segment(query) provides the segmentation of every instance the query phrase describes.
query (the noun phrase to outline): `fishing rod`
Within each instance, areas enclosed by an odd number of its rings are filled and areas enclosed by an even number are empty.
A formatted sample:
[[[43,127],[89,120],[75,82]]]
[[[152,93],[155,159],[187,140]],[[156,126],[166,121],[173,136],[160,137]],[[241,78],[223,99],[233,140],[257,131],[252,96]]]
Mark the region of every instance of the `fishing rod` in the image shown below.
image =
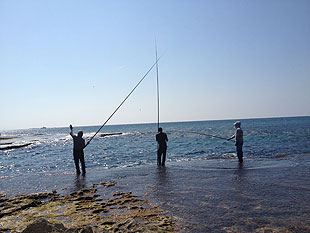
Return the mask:
[[[135,90],[145,78],[150,72],[154,67],[160,59],[162,57],[159,57],[156,61],[149,69],[136,85],[131,91],[120,104],[115,110],[108,118],[103,124],[97,131],[90,139],[86,144],[85,147],[87,146],[98,133],[106,124],[118,110],[124,103]]]
[[[158,66],[158,62],[156,62],[156,66],[157,82],[157,106],[158,116],[157,129],[159,128],[160,116],[160,108],[159,93],[159,81]],[[156,61],[158,60],[157,57],[157,42],[155,37],[155,47],[156,57]]]
[[[213,135],[202,133],[197,132],[189,131],[190,133],[197,134],[205,136],[217,138],[227,140],[227,138],[222,137],[215,135]]]

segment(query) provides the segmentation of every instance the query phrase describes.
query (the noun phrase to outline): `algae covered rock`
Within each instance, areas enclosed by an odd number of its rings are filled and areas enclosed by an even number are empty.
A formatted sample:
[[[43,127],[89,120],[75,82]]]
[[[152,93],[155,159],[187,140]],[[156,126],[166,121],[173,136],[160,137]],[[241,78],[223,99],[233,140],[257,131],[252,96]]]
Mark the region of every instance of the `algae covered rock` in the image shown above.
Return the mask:
[[[111,184],[116,185],[116,182],[103,182],[100,186],[109,193],[109,198],[98,194],[97,190],[94,186],[63,196],[59,196],[55,190],[48,193],[42,193],[21,195],[9,198],[2,196],[0,204],[1,211],[0,218],[0,232],[14,232],[35,233],[39,232],[54,233],[63,232],[67,233],[71,232],[86,233],[109,232],[175,232],[175,225],[172,217],[164,215],[162,210],[157,206],[151,205],[148,200],[133,195],[132,192],[108,191]]]
[[[72,229],[64,227],[64,225],[60,223],[51,223],[44,219],[39,219],[34,222],[26,227],[27,228],[21,232],[24,233],[43,233],[41,232],[48,233],[96,233],[99,231],[95,230],[94,230],[90,227],[80,228],[76,229]]]
[[[26,227],[26,229],[21,232],[26,233],[40,233],[44,232],[49,233],[67,232],[65,231],[67,230],[62,223],[58,224],[55,223],[53,224],[44,219],[39,219],[34,222]]]

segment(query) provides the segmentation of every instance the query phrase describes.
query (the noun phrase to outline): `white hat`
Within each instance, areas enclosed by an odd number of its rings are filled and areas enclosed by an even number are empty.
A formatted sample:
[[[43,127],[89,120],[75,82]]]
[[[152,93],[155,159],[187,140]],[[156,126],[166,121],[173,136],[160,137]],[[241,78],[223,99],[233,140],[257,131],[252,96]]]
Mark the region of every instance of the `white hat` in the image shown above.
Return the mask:
[[[240,127],[241,126],[241,122],[240,121],[236,121],[234,124],[235,126]]]

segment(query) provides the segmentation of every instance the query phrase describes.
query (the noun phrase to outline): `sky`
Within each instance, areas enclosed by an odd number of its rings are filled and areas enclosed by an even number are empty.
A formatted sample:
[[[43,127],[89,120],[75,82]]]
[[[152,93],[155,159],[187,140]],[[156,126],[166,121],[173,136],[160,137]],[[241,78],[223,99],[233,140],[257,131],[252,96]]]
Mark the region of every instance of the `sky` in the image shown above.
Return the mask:
[[[87,1],[75,0],[0,0],[0,129],[19,129],[41,127],[64,127],[70,124],[82,126],[91,125],[100,125],[107,119],[126,96],[155,62],[155,40],[157,41],[158,53],[161,57],[159,61],[160,121],[165,122],[232,119],[292,116],[310,116],[310,0],[304,0],[122,0],[91,0]],[[153,69],[141,84],[107,124],[157,123],[156,69]]]

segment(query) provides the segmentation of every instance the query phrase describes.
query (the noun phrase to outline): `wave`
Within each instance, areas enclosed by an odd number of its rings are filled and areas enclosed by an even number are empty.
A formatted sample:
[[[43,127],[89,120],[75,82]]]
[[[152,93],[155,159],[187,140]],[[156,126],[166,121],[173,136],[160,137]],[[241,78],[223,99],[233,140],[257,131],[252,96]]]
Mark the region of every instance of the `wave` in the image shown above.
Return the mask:
[[[207,154],[207,152],[203,150],[198,150],[200,151],[195,151],[186,153],[185,155],[192,155],[203,154]]]
[[[98,137],[105,137],[103,138],[110,137],[114,137],[125,136],[140,135],[143,133],[137,131],[133,132],[109,132],[101,133],[95,136]],[[86,133],[88,134],[84,134],[85,139],[86,138],[90,138],[94,136],[93,135],[96,133]]]
[[[10,179],[14,177],[13,175],[8,175],[6,176],[0,176],[0,180],[3,179]]]

